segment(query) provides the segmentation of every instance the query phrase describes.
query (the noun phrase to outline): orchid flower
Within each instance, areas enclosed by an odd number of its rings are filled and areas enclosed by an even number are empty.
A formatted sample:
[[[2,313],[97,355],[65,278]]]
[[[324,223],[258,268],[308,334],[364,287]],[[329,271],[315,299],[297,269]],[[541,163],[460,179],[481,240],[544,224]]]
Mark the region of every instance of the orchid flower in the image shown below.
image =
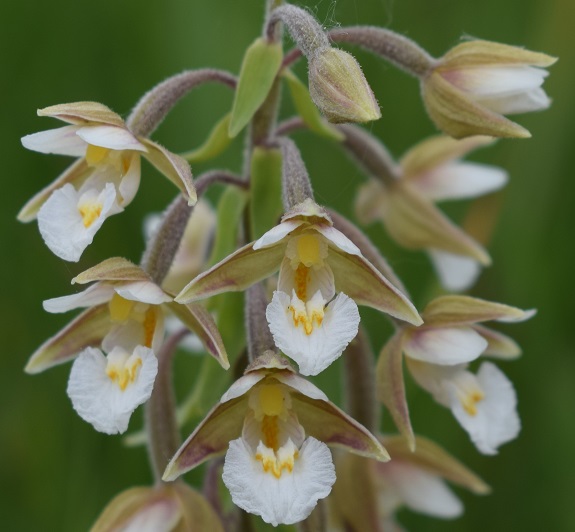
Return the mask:
[[[405,354],[407,365],[418,384],[431,393],[439,403],[449,408],[457,420],[468,433],[479,451],[485,454],[495,454],[500,445],[515,438],[520,430],[520,424],[516,409],[516,395],[511,383],[493,363],[484,362],[476,376],[467,370],[468,364],[483,355],[507,359],[519,356],[520,350],[516,343],[505,335],[479,324],[485,321],[518,322],[531,318],[534,312],[465,296],[444,296],[435,299],[428,305],[422,314],[426,324],[418,329],[408,326],[399,329],[382,351],[378,362],[377,373],[380,397],[389,409],[399,429],[413,448],[414,440],[405,395],[402,368],[402,355]]]
[[[338,408],[315,386],[296,374],[288,363],[268,351],[250,366],[243,377],[234,383],[171,459],[164,474],[164,480],[173,480],[208,459],[226,453],[222,480],[230,492],[234,503],[248,512],[261,516],[263,520],[274,525],[296,523],[306,518],[320,499],[328,496],[335,481],[334,465],[327,444],[343,448],[353,453],[383,461],[388,459],[386,451],[372,434]]]
[[[404,156],[397,167],[397,180],[389,187],[378,180],[372,179],[360,188],[356,201],[356,213],[362,224],[381,220],[392,238],[408,249],[427,251],[444,287],[452,291],[461,291],[472,285],[480,272],[480,267],[491,264],[486,250],[454,224],[433,205],[437,201],[472,198],[498,190],[507,183],[507,173],[500,168],[476,163],[463,162],[459,159],[472,150],[490,143],[493,139],[486,137],[474,137],[459,141],[441,135],[422,141]]]
[[[279,270],[278,288],[275,292],[266,314],[276,345],[299,364],[300,372],[305,375],[316,375],[340,356],[347,345],[356,335],[359,322],[358,304],[367,305],[418,326],[422,322],[412,303],[365,258],[355,244],[334,227],[329,215],[311,200],[306,200],[285,215],[280,224],[270,230],[254,243],[248,244],[192,280],[177,297],[176,301],[185,303],[231,290],[242,290]]]
[[[189,166],[184,160],[148,139],[138,137],[129,130],[121,117],[102,104],[89,101],[52,106],[38,111],[38,115],[54,117],[71,124],[60,128],[28,135],[21,139],[26,148],[43,153],[53,153],[80,158],[51,184],[37,194],[23,207],[18,216],[20,221],[30,221],[37,217],[41,235],[51,251],[64,260],[77,262],[106,218],[122,211],[133,199],[139,187],[140,177],[140,155],[145,157],[182,190],[192,205],[197,200]]]

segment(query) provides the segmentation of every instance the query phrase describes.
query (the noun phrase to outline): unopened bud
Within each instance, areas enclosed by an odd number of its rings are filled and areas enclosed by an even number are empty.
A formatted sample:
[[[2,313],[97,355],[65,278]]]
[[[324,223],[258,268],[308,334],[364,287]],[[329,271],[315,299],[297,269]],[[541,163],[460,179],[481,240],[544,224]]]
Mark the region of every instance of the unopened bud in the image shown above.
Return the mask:
[[[364,76],[360,66],[353,56],[346,52],[335,48],[322,48],[309,61],[309,84],[310,94],[314,102],[331,123],[356,122],[362,123],[378,119],[382,116],[379,107],[373,93]]]
[[[487,135],[499,137],[530,137],[530,132],[502,115],[542,110],[550,106],[550,100],[541,86],[548,73],[543,67],[548,67],[557,60],[553,57],[511,46],[485,41],[470,41],[458,45],[441,58],[438,64],[422,82],[422,94],[429,116],[441,130],[455,138],[461,138],[473,135]]]

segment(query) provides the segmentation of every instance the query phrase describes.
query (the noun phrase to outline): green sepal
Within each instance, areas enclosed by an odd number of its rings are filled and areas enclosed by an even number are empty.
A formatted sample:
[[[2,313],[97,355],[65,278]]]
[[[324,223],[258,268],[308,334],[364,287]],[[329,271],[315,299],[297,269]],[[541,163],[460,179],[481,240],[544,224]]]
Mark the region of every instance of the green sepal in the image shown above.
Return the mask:
[[[253,152],[251,162],[251,175],[250,184],[251,194],[250,205],[251,239],[256,240],[278,223],[279,219],[283,212],[282,197],[282,158],[281,151],[276,148],[268,148],[256,147]]]
[[[208,137],[201,146],[193,150],[182,155],[189,163],[193,164],[210,160],[216,157],[226,150],[232,141],[232,139],[228,134],[229,126],[232,113],[228,113],[219,121],[215,124]]]
[[[345,135],[325,120],[312,100],[307,87],[289,70],[285,70],[282,74],[288,85],[291,97],[298,114],[300,115],[304,122],[310,130],[317,134],[339,142],[343,141]]]
[[[265,100],[280,69],[282,63],[283,55],[281,44],[277,43],[271,43],[262,38],[258,38],[247,50],[242,63],[238,84],[235,94],[229,128],[229,136],[233,138],[245,127]]]

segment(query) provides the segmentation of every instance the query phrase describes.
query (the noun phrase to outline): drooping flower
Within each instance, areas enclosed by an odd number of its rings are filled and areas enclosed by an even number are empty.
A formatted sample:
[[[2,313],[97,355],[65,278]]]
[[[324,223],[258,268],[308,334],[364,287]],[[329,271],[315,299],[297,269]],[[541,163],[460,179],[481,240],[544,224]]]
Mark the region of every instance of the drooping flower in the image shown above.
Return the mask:
[[[82,284],[95,283],[82,292],[45,301],[44,308],[49,312],[56,313],[65,312],[77,308],[87,308],[65,328],[38,348],[26,366],[26,372],[35,373],[74,358],[78,353],[87,347],[100,346],[108,354],[118,347],[131,354],[137,346],[147,347],[157,354],[163,340],[165,313],[173,313],[200,338],[208,353],[215,357],[224,368],[229,367],[224,346],[212,317],[200,304],[182,305],[174,303],[171,295],[155,284],[141,268],[122,258],[111,258],[78,275],[72,282]]]
[[[121,117],[102,104],[90,101],[52,106],[38,111],[38,115],[54,117],[71,124],[61,128],[28,135],[21,139],[26,148],[41,152],[72,156],[80,158],[51,184],[37,194],[23,207],[18,216],[19,221],[27,222],[37,217],[40,231],[48,247],[59,257],[69,261],[77,261],[107,217],[121,212],[133,199],[138,189],[140,180],[140,155],[145,157],[182,190],[192,205],[197,200],[189,166],[184,160],[148,139],[136,137],[127,127]]]
[[[164,480],[172,480],[210,458],[226,453],[223,475],[223,481],[230,491],[233,502],[248,512],[261,516],[263,520],[274,525],[296,523],[306,518],[320,499],[328,495],[335,480],[332,458],[326,444],[334,445],[360,455],[384,461],[388,459],[386,451],[372,434],[329,401],[323,392],[296,374],[287,363],[268,352],[254,362],[242,378],[235,382],[172,458],[164,475]]]
[[[535,111],[548,108],[551,102],[541,86],[548,73],[544,68],[555,64],[556,58],[541,53],[533,52],[518,47],[478,40],[465,42],[454,47],[442,57],[428,75],[422,78],[422,94],[429,116],[441,130],[456,139],[474,135],[488,135],[500,137],[531,137],[530,133],[523,127],[507,119],[503,115]]]
[[[362,223],[369,223],[375,220],[381,220],[392,238],[405,248],[427,251],[444,287],[455,292],[468,288],[480,273],[480,267],[489,265],[490,259],[483,247],[450,221],[433,203],[437,201],[472,198],[495,191],[504,186],[507,180],[507,173],[500,168],[476,163],[463,162],[459,160],[472,150],[490,143],[493,139],[486,137],[474,137],[459,141],[443,136],[436,136],[419,143],[403,157],[396,169],[396,179],[389,187],[378,180],[372,179],[360,188],[356,201],[356,213]]]
[[[469,363],[482,355],[504,358],[518,357],[520,350],[516,343],[509,338],[480,324],[485,321],[519,322],[530,318],[534,312],[520,309],[465,296],[443,296],[432,301],[422,313],[425,323],[418,329],[409,326],[399,329],[381,352],[377,370],[380,397],[389,409],[399,429],[413,448],[414,440],[405,395],[401,357],[405,353],[407,365],[415,380],[441,404],[449,408],[457,420],[468,433],[479,451],[485,454],[495,454],[500,445],[515,438],[520,430],[520,424],[516,409],[516,395],[511,383],[494,364],[486,362],[482,364],[477,375],[467,370]]]
[[[490,488],[471,471],[436,444],[426,438],[416,437],[416,450],[411,452],[402,437],[388,436],[380,439],[389,451],[392,459],[386,463],[370,461],[351,455],[342,456],[335,466],[340,481],[335,487],[330,507],[330,514],[336,530],[369,530],[373,532],[385,532],[389,530],[401,530],[395,519],[397,511],[404,506],[413,511],[442,519],[453,519],[463,514],[463,505],[457,496],[450,490],[444,480],[448,480],[477,494],[487,494]]]
[[[278,290],[274,294],[266,314],[276,344],[284,353],[298,362],[302,375],[315,375],[324,369],[339,356],[357,333],[359,317],[356,303],[370,306],[416,325],[422,323],[416,310],[406,297],[372,265],[363,256],[355,244],[334,227],[329,215],[310,199],[295,207],[283,217],[281,223],[266,233],[258,240],[240,249],[191,281],[175,299],[179,302],[188,302],[231,290],[242,290],[279,270]]]

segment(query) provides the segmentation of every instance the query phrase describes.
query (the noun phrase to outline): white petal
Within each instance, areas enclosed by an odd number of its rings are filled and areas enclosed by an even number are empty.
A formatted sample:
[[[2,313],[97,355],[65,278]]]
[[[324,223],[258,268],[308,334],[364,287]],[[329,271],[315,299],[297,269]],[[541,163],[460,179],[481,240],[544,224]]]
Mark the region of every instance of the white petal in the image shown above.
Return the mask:
[[[516,114],[547,109],[551,104],[551,100],[542,88],[538,88],[519,94],[513,94],[499,97],[483,98],[477,99],[477,102],[487,107],[493,111],[502,114]]]
[[[266,315],[276,346],[288,356],[298,363],[300,371],[303,375],[316,375],[325,369],[336,359],[340,356],[347,345],[357,334],[360,318],[357,306],[353,300],[341,292],[327,307],[321,326],[314,325],[312,332],[307,335],[302,326],[295,327],[292,314],[289,308],[291,301],[288,295],[277,290],[266,310]]]
[[[308,273],[309,277],[306,289],[307,294],[309,298],[319,290],[326,301],[331,300],[335,294],[335,283],[333,271],[327,263],[324,263],[324,266],[316,268],[310,268]],[[286,256],[282,262],[279,273],[278,282],[278,290],[290,295],[296,289],[295,278],[296,271],[292,268],[290,259]]]
[[[140,345],[134,352],[141,360],[141,365],[138,369],[135,381],[129,384],[124,391],[106,375],[107,360],[100,350],[92,348],[88,348],[80,353],[73,364],[68,384],[67,392],[77,413],[85,420],[93,425],[96,430],[109,434],[122,433],[126,431],[130,417],[135,408],[146,401],[151,395],[157,370],[157,360],[152,351]]]
[[[463,291],[471,287],[481,272],[480,264],[475,260],[471,258],[447,252],[432,249],[428,252],[439,277],[442,286],[447,290],[457,292]]]
[[[335,246],[345,253],[356,255],[361,255],[361,252],[357,246],[346,236],[341,232],[332,226],[331,226],[321,224],[312,226]]]
[[[71,125],[55,129],[40,132],[22,137],[21,141],[24,147],[28,149],[43,153],[51,153],[78,157],[82,157],[86,154],[87,143],[77,135],[78,126]]]
[[[114,290],[113,285],[106,283],[95,283],[83,291],[78,293],[46,300],[43,303],[44,310],[51,313],[62,313],[74,309],[91,307],[108,302],[112,297]]]
[[[139,187],[141,172],[141,159],[138,154],[134,154],[130,159],[128,169],[126,173],[122,178],[118,187],[120,198],[119,204],[124,207],[132,201]]]
[[[86,142],[92,145],[119,151],[124,150],[134,150],[146,152],[146,147],[138,141],[136,137],[126,129],[120,127],[107,125],[81,126],[77,131],[77,135]]]
[[[431,393],[436,401],[446,407],[450,407],[450,395],[446,384],[453,380],[465,370],[467,364],[448,366],[433,364],[412,359],[406,357],[406,363],[414,379],[422,388]]]
[[[290,373],[281,373],[277,372],[274,376],[277,380],[301,393],[306,396],[313,399],[320,400],[328,402],[329,400],[325,393],[323,392],[308,380],[303,378],[296,374]]]
[[[114,290],[122,297],[128,300],[157,305],[163,303],[172,301],[172,297],[167,294],[157,285],[151,281],[136,281],[114,286]]]
[[[81,197],[71,184],[66,184],[61,188],[54,191],[38,212],[38,223],[41,234],[46,244],[54,254],[63,259],[69,261],[77,262],[86,248],[92,241],[95,234],[108,216],[122,211],[116,204],[116,190],[109,182],[99,194],[96,190],[86,192]],[[89,226],[85,227],[78,206],[86,194],[90,194],[93,201],[101,204],[101,210],[98,216]]]
[[[414,329],[404,344],[404,350],[406,355],[412,358],[426,362],[443,365],[451,365],[469,362],[477,358],[486,349],[488,342],[478,333],[470,327],[451,327],[431,328]]]
[[[305,222],[298,220],[288,220],[277,225],[268,231],[257,240],[253,245],[253,249],[256,250],[270,246],[277,243]]]
[[[389,482],[407,507],[414,511],[440,518],[454,518],[460,516],[464,510],[461,502],[453,493],[442,479],[417,467],[392,461],[382,468],[385,481]]]
[[[528,66],[505,66],[491,67],[481,67],[461,68],[454,72],[456,78],[452,79],[453,83],[461,89],[469,92],[476,96],[485,97],[501,96],[522,93],[540,87],[548,73],[545,69]]]
[[[442,166],[412,181],[423,195],[429,199],[435,201],[454,199],[474,198],[501,188],[507,183],[508,175],[503,169],[493,166],[474,163],[453,162]]]
[[[251,372],[245,375],[244,375],[234,382],[221,398],[219,402],[223,403],[229,401],[246,393],[256,384],[266,376],[265,372],[260,371],[258,372]]]
[[[494,364],[486,362],[481,365],[477,377],[477,381],[484,394],[484,398],[476,404],[477,408],[477,415],[470,415],[464,408],[458,396],[455,384],[450,387],[451,405],[451,410],[458,421],[469,434],[473,442],[482,454],[496,454],[500,445],[513,439],[517,436],[520,430],[520,421],[516,410],[517,404],[516,394],[512,384],[507,378]]]
[[[294,468],[291,473],[284,471],[278,480],[273,474],[264,472],[261,463],[254,458],[254,453],[242,438],[230,442],[230,446],[226,455],[222,478],[230,492],[234,503],[245,511],[261,516],[264,521],[273,525],[297,523],[305,519],[316,505],[318,500],[327,497],[336,478],[330,451],[325,444],[310,437],[304,443],[299,451],[299,456],[295,461]]]

